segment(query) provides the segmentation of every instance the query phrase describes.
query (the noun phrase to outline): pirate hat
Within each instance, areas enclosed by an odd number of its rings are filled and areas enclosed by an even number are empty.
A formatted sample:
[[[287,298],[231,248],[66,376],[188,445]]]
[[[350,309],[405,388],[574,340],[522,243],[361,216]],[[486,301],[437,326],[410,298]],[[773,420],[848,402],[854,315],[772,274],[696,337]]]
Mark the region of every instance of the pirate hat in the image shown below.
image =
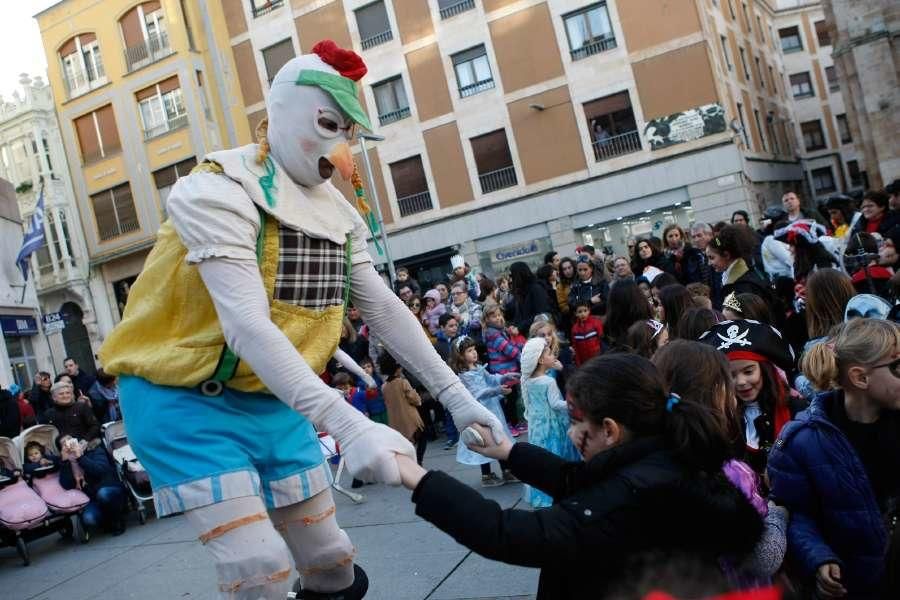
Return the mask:
[[[787,372],[793,371],[795,358],[792,349],[777,330],[769,325],[753,320],[738,320],[736,321],[725,321],[716,325],[699,337],[699,342],[711,345],[726,354],[729,360],[744,360],[767,361]]]

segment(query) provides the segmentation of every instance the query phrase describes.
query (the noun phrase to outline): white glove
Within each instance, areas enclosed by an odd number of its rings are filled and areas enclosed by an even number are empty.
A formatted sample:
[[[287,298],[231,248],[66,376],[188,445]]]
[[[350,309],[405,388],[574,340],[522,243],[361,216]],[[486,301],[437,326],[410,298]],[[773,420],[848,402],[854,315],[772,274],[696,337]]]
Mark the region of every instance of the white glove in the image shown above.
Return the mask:
[[[377,385],[374,379],[366,373],[360,376],[361,379],[364,383],[366,387],[370,389],[373,388],[377,388]]]
[[[506,439],[506,429],[493,413],[476,401],[462,383],[458,380],[442,391],[438,399],[444,407],[450,411],[455,425],[461,431],[473,423],[477,423],[489,428],[497,444]]]

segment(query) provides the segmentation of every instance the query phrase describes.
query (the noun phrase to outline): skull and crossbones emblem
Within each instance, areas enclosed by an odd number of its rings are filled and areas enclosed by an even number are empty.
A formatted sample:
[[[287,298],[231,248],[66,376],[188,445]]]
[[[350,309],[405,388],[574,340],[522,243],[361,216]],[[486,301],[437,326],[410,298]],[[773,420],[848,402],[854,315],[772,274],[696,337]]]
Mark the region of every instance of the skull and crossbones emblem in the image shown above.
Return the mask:
[[[738,325],[731,325],[726,331],[727,337],[720,334],[716,334],[722,341],[718,347],[718,350],[728,350],[733,345],[746,346],[750,346],[753,344],[748,340],[746,339],[749,333],[749,328],[741,333]]]

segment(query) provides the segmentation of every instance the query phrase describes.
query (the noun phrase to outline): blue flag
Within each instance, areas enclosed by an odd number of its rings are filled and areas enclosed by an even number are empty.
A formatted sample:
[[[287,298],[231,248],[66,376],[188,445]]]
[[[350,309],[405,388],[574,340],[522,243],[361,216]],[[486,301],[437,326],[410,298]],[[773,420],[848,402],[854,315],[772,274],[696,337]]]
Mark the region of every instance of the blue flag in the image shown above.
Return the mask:
[[[39,198],[24,235],[22,246],[17,256],[16,263],[22,273],[24,279],[27,281],[29,269],[28,268],[28,263],[30,255],[45,244],[44,221],[44,192],[42,184]]]

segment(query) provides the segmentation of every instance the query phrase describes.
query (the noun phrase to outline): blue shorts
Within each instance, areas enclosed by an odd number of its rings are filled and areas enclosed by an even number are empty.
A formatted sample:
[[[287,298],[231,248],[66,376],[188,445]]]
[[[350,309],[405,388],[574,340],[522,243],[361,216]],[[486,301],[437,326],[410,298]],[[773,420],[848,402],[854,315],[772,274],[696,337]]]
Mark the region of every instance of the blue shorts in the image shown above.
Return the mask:
[[[245,496],[261,496],[269,509],[290,505],[312,497],[330,486],[332,479],[331,471],[325,463],[315,430],[309,421],[272,395],[259,393],[245,393],[226,388],[220,396],[204,396],[198,389],[161,386],[133,376],[122,376],[119,382],[120,404],[130,445],[150,477],[158,516],[163,516]]]

